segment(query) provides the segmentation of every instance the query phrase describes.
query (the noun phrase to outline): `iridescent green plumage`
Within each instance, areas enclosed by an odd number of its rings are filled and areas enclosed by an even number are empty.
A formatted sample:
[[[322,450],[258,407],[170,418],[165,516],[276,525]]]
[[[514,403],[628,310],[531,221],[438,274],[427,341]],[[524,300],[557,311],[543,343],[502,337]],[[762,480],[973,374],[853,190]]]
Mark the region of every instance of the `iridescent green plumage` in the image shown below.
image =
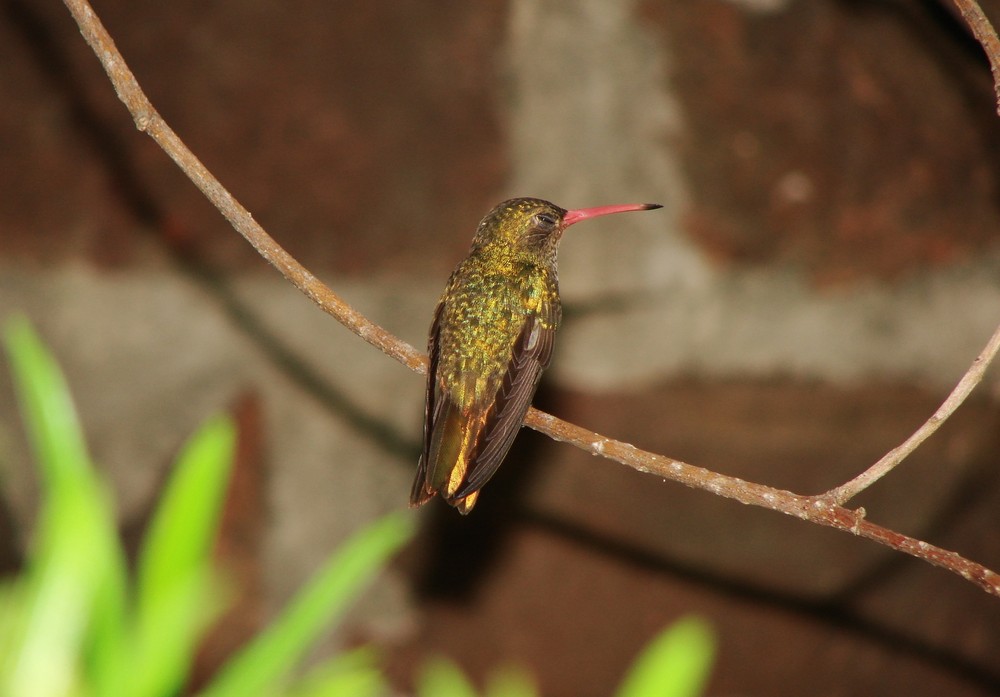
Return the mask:
[[[474,238],[470,255],[455,269],[435,312],[429,339],[430,364],[428,373],[423,451],[411,494],[411,505],[421,505],[437,493],[464,514],[472,510],[480,489],[496,470],[509,449],[527,411],[541,374],[550,362],[554,336],[561,317],[556,260],[557,247],[564,229],[578,220],[614,212],[659,207],[649,204],[569,211],[539,199],[520,198],[501,203],[482,220]]]

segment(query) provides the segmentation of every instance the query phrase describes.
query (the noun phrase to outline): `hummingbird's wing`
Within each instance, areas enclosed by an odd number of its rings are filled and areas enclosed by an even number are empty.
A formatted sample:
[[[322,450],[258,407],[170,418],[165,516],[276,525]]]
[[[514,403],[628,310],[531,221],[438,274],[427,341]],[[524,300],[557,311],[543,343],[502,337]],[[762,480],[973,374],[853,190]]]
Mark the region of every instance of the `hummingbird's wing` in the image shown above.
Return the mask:
[[[437,494],[466,514],[475,503],[475,494],[497,470],[519,430],[543,370],[549,365],[559,310],[558,306],[547,307],[541,315],[532,314],[527,317],[513,344],[507,368],[493,380],[492,399],[484,399],[481,403],[459,404],[452,397],[451,391],[441,385],[438,376],[440,328],[444,307],[442,302],[436,309],[430,332],[428,377],[426,389],[423,449],[411,491],[410,504],[417,507]],[[449,478],[458,473],[462,482],[449,493]],[[474,385],[478,376],[469,372],[462,376]]]
[[[410,506],[420,506],[434,496],[436,492],[428,479],[428,465],[434,424],[440,420],[443,415],[438,405],[437,370],[439,355],[439,346],[440,322],[444,307],[443,301],[436,306],[429,334],[428,348],[429,362],[427,374],[425,400],[425,411],[422,452],[411,491]]]
[[[492,477],[509,450],[521,426],[543,371],[550,364],[556,326],[558,322],[557,309],[550,307],[544,315],[529,315],[513,347],[510,361],[500,383],[494,400],[485,415],[481,430],[476,439],[476,445],[466,471],[464,481],[455,494],[456,499],[464,497],[477,491]]]

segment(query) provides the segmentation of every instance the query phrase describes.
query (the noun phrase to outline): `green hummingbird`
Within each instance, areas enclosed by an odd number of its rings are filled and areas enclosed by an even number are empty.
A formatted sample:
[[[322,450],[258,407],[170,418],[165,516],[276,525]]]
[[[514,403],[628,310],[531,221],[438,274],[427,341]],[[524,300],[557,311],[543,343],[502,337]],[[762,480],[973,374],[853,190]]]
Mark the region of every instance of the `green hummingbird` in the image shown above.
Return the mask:
[[[657,209],[659,204],[629,204],[567,210],[541,199],[517,198],[500,203],[479,222],[468,257],[455,268],[435,311],[429,334],[423,449],[410,497],[410,506],[419,506],[437,494],[464,515],[471,511],[483,486],[492,477],[509,450],[527,412],[542,372],[549,364],[561,313],[557,274],[557,246],[566,228],[582,220],[620,212]]]

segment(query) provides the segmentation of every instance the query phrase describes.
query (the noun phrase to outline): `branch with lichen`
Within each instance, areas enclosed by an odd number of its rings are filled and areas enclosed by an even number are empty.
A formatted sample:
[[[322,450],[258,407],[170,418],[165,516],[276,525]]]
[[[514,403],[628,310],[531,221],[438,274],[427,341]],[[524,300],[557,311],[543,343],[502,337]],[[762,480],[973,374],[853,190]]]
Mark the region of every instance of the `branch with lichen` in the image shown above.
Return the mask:
[[[533,408],[529,411],[524,424],[555,439],[635,469],[747,504],[762,507],[864,537],[958,574],[992,594],[1000,597],[1000,574],[952,552],[870,522],[863,507],[851,511],[843,505],[903,461],[957,409],[980,380],[1000,348],[1000,327],[940,408],[910,437],[853,480],[822,494],[808,496],[738,479],[650,452],[588,430]],[[414,371],[425,374],[428,360],[422,353],[359,313],[285,251],[189,150],[153,107],[87,0],[64,0],[85,38],[104,67],[118,95],[131,114],[138,129],[152,137],[232,225],[281,274],[329,315],[367,342]],[[974,0],[954,0],[988,54],[1000,96],[1000,40]]]

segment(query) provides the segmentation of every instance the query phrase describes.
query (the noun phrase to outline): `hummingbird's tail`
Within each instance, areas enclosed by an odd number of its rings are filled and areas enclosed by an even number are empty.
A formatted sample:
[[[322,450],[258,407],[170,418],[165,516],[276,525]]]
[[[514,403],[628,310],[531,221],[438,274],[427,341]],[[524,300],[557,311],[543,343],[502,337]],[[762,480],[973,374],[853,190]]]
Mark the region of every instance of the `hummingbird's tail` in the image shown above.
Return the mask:
[[[481,428],[478,419],[471,419],[452,401],[443,395],[439,395],[437,412],[434,416],[434,426],[427,448],[420,459],[411,492],[410,503],[412,507],[420,506],[438,493],[449,504],[455,507],[464,515],[471,511],[478,496],[478,490],[459,496],[455,494],[465,481],[469,463],[476,445],[476,434]]]

